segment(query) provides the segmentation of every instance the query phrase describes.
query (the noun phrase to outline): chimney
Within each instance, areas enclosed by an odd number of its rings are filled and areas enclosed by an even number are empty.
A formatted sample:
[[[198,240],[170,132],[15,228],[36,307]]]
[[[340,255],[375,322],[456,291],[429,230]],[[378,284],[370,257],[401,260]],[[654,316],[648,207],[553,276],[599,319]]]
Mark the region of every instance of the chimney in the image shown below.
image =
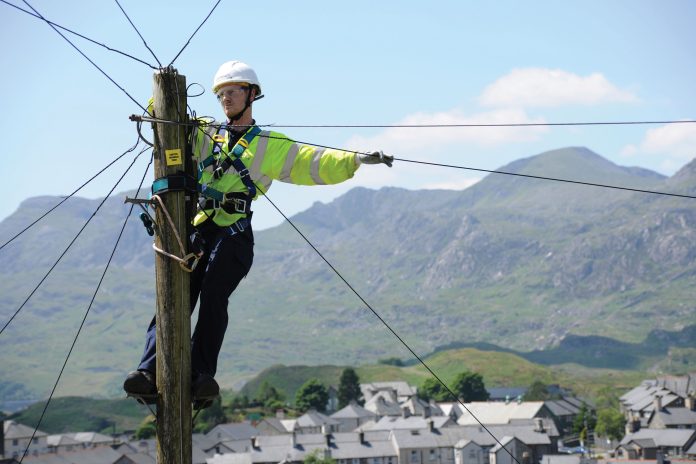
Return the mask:
[[[411,416],[411,412],[409,408],[407,407],[403,407],[402,410],[402,416],[403,418],[407,418]]]
[[[427,422],[429,432],[433,433],[435,430],[434,422],[432,419],[428,419]]]
[[[423,415],[424,418],[428,418],[431,417],[431,410],[430,405],[426,405],[428,406],[424,406],[422,415]]]
[[[653,404],[655,412],[658,412],[662,410],[662,397],[660,396],[655,396],[653,399]]]
[[[358,434],[359,438],[359,442],[362,446],[363,445],[365,444],[365,440],[364,431],[362,430],[360,430]]]
[[[252,436],[251,439],[251,443],[252,449],[258,449],[259,447],[259,442],[258,437],[254,436]]]
[[[276,414],[275,415],[277,419],[285,419],[285,413],[284,409],[280,408],[276,410]]]
[[[692,395],[688,395],[685,399],[685,408],[691,411],[696,411],[696,398]]]
[[[534,431],[537,432],[543,433],[545,430],[543,422],[543,419],[539,417],[534,417],[534,422],[535,426]]]
[[[291,448],[296,448],[297,444],[296,438],[296,434],[294,430],[291,434]]]
[[[330,448],[331,446],[331,442],[332,436],[330,433],[324,432],[325,442],[327,448]]]

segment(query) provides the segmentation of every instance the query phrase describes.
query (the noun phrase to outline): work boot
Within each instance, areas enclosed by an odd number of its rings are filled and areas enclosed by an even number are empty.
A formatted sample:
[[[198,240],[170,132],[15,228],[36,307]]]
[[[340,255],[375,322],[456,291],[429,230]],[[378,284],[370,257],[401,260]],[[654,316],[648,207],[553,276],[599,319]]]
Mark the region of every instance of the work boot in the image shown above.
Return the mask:
[[[212,376],[205,374],[198,374],[192,381],[192,399],[195,401],[201,399],[207,399],[217,397],[219,394],[219,386]]]
[[[157,389],[155,375],[149,371],[143,370],[131,371],[124,382],[123,387],[127,394],[134,396],[149,396],[157,394]]]

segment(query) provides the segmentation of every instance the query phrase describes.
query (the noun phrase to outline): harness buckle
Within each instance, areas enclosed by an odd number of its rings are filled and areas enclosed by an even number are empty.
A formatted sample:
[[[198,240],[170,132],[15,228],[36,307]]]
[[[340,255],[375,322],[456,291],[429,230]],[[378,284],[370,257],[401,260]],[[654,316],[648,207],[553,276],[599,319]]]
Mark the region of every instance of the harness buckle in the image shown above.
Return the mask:
[[[228,203],[228,201],[232,203],[233,204],[234,212],[241,214],[245,214],[246,212],[247,205],[247,201],[243,199],[239,198],[232,198],[230,199],[225,199],[225,201],[223,201],[223,205]]]
[[[213,176],[215,179],[219,179],[223,176],[224,172],[222,166],[218,166],[213,172]]]

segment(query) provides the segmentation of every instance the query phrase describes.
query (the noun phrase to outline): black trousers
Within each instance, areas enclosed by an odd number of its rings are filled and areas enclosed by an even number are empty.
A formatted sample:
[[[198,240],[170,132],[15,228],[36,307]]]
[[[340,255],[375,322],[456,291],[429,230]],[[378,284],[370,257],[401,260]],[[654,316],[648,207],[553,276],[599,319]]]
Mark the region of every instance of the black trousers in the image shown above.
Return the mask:
[[[192,338],[191,347],[191,363],[193,376],[204,374],[215,376],[217,369],[217,360],[228,324],[228,301],[230,296],[250,270],[253,260],[253,233],[250,225],[242,232],[230,236],[229,229],[216,226],[212,220],[207,220],[198,229],[205,242],[204,253],[196,268],[190,275],[190,309],[192,314],[196,304],[200,297],[199,315]],[[156,321],[154,317],[146,332],[146,344],[138,369],[156,372]]]

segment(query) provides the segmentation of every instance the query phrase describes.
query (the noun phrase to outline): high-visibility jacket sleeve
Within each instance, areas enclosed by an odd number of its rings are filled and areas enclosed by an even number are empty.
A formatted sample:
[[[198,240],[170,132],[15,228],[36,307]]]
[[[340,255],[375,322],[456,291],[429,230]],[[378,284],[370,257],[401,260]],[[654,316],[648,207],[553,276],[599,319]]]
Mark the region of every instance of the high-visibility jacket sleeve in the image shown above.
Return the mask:
[[[261,174],[275,180],[301,185],[323,185],[339,183],[352,178],[359,166],[354,152],[318,147],[294,142],[280,133],[264,131],[260,134],[255,156],[263,158],[254,162],[258,166]],[[263,145],[268,145],[265,151]]]

